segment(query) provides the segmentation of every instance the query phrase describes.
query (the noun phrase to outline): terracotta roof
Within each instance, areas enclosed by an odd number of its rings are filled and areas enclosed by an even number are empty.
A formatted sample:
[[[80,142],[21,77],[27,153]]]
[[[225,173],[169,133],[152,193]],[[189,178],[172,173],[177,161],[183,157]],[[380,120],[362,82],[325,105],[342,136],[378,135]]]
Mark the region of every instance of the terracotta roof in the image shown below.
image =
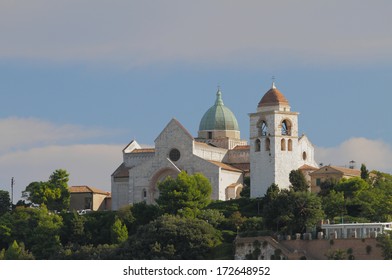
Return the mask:
[[[334,169],[342,172],[343,174],[348,175],[355,176],[359,176],[361,175],[361,171],[357,169],[353,169],[344,167],[333,166],[329,166]]]
[[[221,162],[215,161],[213,161],[209,160],[209,162],[225,170],[237,172],[241,172],[242,174],[242,170],[236,168],[232,166]]]
[[[299,169],[300,170],[316,170],[320,169],[309,165],[304,164],[306,165],[302,165]]]
[[[140,149],[135,149],[130,153],[153,153],[155,152],[155,148],[144,148]]]
[[[240,146],[242,145],[238,145],[234,147],[233,150],[249,150],[250,149],[250,145],[246,145]]]
[[[258,107],[267,106],[271,106],[275,105],[284,104],[288,105],[289,103],[287,99],[285,97],[278,89],[273,86],[269,91],[267,91],[260,101],[258,105]]]
[[[105,191],[92,187],[87,186],[83,185],[85,186],[73,186],[69,187],[69,190],[71,194],[74,193],[89,193],[102,194],[110,196],[110,192]]]
[[[235,168],[239,169],[246,172],[249,172],[250,168],[250,163],[231,163],[230,165],[234,167]]]

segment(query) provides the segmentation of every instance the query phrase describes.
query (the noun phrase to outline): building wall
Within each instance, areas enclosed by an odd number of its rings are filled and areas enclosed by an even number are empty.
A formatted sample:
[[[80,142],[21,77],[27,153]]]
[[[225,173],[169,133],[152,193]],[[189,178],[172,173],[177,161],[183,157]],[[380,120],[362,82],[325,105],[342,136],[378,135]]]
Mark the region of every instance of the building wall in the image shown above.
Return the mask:
[[[72,193],[70,201],[70,210],[75,210],[90,209],[94,211],[109,210],[106,207],[105,200],[108,196],[103,194],[91,193]],[[91,208],[87,207],[86,202],[86,198],[91,200]]]

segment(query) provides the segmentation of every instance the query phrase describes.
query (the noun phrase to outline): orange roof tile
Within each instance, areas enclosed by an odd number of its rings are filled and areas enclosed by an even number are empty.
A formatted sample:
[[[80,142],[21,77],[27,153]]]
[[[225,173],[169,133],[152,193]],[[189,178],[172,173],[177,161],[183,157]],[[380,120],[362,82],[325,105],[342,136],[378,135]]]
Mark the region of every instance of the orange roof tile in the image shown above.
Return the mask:
[[[209,160],[209,162],[215,165],[220,167],[225,170],[237,172],[241,172],[242,174],[242,170],[236,168],[232,166],[231,165],[216,161]]]
[[[74,193],[92,193],[99,194],[110,195],[110,192],[105,191],[92,187],[90,187],[85,185],[83,186],[73,186],[69,187],[69,190],[71,194]]]

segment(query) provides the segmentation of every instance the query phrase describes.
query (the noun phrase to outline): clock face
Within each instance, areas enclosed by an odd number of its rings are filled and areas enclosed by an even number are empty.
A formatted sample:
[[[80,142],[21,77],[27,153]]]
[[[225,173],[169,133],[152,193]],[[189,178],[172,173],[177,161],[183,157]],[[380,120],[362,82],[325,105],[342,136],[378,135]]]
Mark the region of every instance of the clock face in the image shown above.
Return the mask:
[[[175,148],[174,148],[170,150],[169,155],[170,160],[174,161],[174,162],[179,160],[181,155],[179,150]]]

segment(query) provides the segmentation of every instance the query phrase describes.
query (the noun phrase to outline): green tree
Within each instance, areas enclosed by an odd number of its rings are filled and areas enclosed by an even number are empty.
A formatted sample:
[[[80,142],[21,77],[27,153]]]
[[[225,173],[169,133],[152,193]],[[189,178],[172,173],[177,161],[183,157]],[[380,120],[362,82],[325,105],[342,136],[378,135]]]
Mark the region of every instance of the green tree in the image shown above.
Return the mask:
[[[383,256],[385,260],[392,260],[392,232],[388,232],[390,233],[383,234],[377,237],[377,242],[378,240],[377,246],[380,247],[381,247],[382,253]]]
[[[34,257],[31,253],[26,250],[24,244],[22,243],[19,244],[14,240],[7,250],[3,249],[0,253],[0,259],[7,260],[32,260],[35,258]]]
[[[244,185],[242,191],[240,192],[240,196],[244,198],[250,198],[250,178],[249,176],[245,176],[243,181]]]
[[[324,217],[324,213],[321,206],[321,199],[311,192],[306,191],[304,192],[291,192],[290,199],[291,205],[292,203],[293,218],[290,222],[290,226],[293,231],[302,233],[306,231],[306,229],[310,227],[314,227],[317,223],[319,221]]]
[[[28,185],[23,193],[27,195],[28,200],[33,203],[40,204],[45,204],[49,210],[58,210],[56,211],[66,210],[69,208],[70,200],[70,194],[68,186],[69,175],[66,171],[62,169],[58,169],[53,172],[50,176],[48,181],[44,182],[33,182]]]
[[[60,231],[63,224],[61,216],[54,214],[50,213],[45,207],[41,207],[41,208],[37,210],[38,214],[37,226],[33,229],[32,234],[30,238],[31,246],[31,250],[34,255],[37,259],[51,259],[56,258],[58,253],[62,246],[60,240]]]
[[[320,185],[320,192],[317,194],[320,196],[324,196],[328,195],[331,190],[334,190],[338,183],[338,182],[339,181],[334,178],[327,178],[327,179],[321,182]]]
[[[292,170],[289,175],[289,180],[291,184],[293,190],[297,192],[298,191],[307,191],[309,190],[309,186],[303,173],[299,170]]]
[[[10,196],[8,191],[0,190],[0,216],[10,211],[11,209],[11,203]]]
[[[128,248],[129,258],[140,259],[203,259],[207,258],[212,249],[221,243],[221,238],[220,233],[205,221],[194,218],[184,217],[169,215],[164,215],[146,225],[139,227],[137,233],[130,238],[130,247]]]
[[[157,185],[160,192],[159,198],[157,199],[157,203],[165,213],[173,214],[177,214],[180,210],[184,213],[190,214],[195,213],[207,206],[210,201],[210,197],[212,190],[211,184],[206,177],[201,174],[197,173],[193,175],[189,175],[183,171],[175,179],[168,177],[162,182]]]
[[[305,232],[307,227],[315,226],[317,222],[323,218],[324,214],[321,205],[321,199],[314,194],[304,190],[303,192],[290,190],[291,191],[284,190],[277,193],[272,186],[269,193],[267,190],[267,193],[263,209],[264,224],[269,229],[279,231],[286,233],[301,232]]]
[[[125,242],[128,238],[128,230],[126,226],[126,225],[123,224],[120,219],[116,217],[116,218],[111,228],[111,239],[113,244],[117,244]]]
[[[336,192],[335,190],[331,190],[328,195],[324,196],[322,200],[323,209],[326,215],[326,217],[333,220],[335,217],[340,216],[340,217],[346,214],[346,210],[344,196],[343,192]]]
[[[360,167],[361,175],[361,179],[366,180],[370,179],[369,178],[369,171],[367,169],[365,164],[361,164],[361,169]]]

